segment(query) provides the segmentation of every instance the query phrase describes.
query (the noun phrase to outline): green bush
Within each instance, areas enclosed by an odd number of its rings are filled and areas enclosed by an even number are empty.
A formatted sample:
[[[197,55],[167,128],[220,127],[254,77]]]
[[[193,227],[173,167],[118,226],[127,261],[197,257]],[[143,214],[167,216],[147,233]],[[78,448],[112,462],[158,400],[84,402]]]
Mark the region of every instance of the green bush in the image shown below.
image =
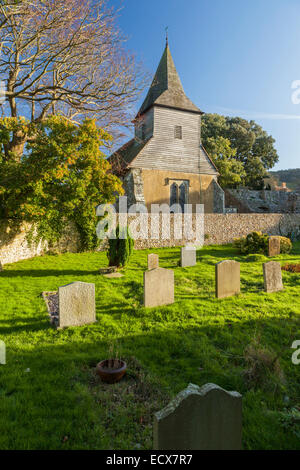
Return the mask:
[[[255,231],[257,232],[252,232],[245,237],[238,238],[234,239],[234,246],[239,249],[241,254],[257,254],[268,255],[268,250],[269,236],[261,232]],[[286,254],[291,252],[292,248],[292,243],[290,239],[285,237],[278,237],[280,240],[280,249],[281,253]]]
[[[252,232],[245,237],[239,238],[234,239],[234,246],[237,247],[242,254],[267,254],[268,250],[268,239],[269,239],[268,235],[260,232]]]
[[[125,266],[128,262],[133,250],[134,246],[134,241],[131,237],[129,233],[128,227],[125,229],[120,229],[119,225],[116,229],[116,239],[109,239],[109,248],[107,254],[109,261],[109,266],[114,266],[118,267]],[[126,238],[121,236],[125,232],[126,234]]]
[[[286,254],[290,253],[293,247],[292,242],[289,238],[280,236],[280,251],[282,254]]]

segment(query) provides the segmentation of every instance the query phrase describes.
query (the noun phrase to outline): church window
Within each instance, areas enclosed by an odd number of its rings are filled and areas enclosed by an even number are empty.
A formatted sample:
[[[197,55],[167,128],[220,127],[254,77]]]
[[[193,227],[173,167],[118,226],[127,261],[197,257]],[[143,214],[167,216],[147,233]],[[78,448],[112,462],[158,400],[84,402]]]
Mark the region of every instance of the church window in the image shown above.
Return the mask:
[[[179,190],[179,202],[182,212],[184,212],[184,205],[188,203],[187,198],[187,184],[184,182],[180,185]]]
[[[175,126],[175,139],[182,139],[182,126]]]
[[[182,182],[178,181],[179,182],[173,182],[170,187],[170,206],[177,204],[180,208],[182,212],[183,213],[185,209],[184,205],[189,203],[188,202],[189,184],[187,180]]]
[[[178,185],[175,183],[173,183],[170,188],[170,206],[172,206],[174,204],[178,203]]]

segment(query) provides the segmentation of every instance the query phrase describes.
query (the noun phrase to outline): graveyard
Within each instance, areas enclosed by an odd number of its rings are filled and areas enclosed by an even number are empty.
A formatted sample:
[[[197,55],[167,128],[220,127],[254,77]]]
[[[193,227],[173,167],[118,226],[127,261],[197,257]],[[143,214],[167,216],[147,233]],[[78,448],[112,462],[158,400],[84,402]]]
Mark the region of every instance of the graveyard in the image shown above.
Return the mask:
[[[179,247],[134,251],[127,266],[121,269],[118,277],[104,275],[98,270],[107,267],[106,252],[69,253],[57,255],[46,255],[6,265],[0,273],[0,334],[7,347],[7,365],[0,368],[0,449],[153,449],[153,418],[181,391],[213,383],[227,391],[234,391],[242,396],[242,449],[300,449],[299,397],[300,367],[293,364],[291,346],[300,331],[300,274],[295,270],[282,270],[282,283],[274,289],[278,275],[277,265],[263,263],[279,262],[281,266],[294,266],[300,263],[300,242],[294,244],[292,253],[274,257],[241,255],[233,245],[207,246],[197,251],[196,265],[192,254],[187,267]],[[101,382],[95,371],[96,365],[111,354],[127,362],[127,373],[119,383],[107,384]],[[61,306],[71,290],[89,313],[86,323],[70,326],[70,309]],[[59,294],[61,328],[51,324],[44,297],[45,292]],[[216,277],[219,282],[229,259],[234,281],[240,276],[240,286],[225,284],[216,289]],[[152,270],[147,271],[148,254],[159,255],[149,257]],[[144,294],[143,284],[148,283],[150,291]],[[155,293],[158,305],[150,305]],[[160,273],[165,276],[162,283]],[[92,302],[95,298],[95,312]]]

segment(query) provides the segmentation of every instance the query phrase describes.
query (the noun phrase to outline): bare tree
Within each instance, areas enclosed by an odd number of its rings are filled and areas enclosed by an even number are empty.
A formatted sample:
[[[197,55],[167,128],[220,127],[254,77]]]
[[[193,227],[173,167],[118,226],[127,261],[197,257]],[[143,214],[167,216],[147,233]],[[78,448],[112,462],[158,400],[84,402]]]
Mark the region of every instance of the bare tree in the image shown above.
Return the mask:
[[[73,121],[79,122],[85,117],[96,118],[103,127],[110,129],[114,126],[126,125],[131,117],[130,112],[145,84],[146,78],[140,65],[136,63],[135,57],[124,50],[124,39],[116,24],[118,11],[107,6],[106,0],[0,0],[0,79],[4,80],[6,85],[6,100],[3,108],[6,116],[17,117],[26,114],[35,123],[43,121],[49,114],[58,112]],[[28,136],[19,130],[14,132],[6,151],[21,155]]]

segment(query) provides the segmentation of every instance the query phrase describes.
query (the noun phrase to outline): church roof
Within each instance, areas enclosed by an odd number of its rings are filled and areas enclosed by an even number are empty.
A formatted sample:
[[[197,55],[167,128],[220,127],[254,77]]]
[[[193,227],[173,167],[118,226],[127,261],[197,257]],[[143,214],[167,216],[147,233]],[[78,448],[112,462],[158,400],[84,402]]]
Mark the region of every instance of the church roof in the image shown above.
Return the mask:
[[[150,139],[143,141],[138,140],[134,138],[129,141],[130,142],[125,143],[122,147],[112,154],[108,159],[112,167],[113,172],[117,174],[117,175],[121,175],[124,170],[126,170],[131,163],[146,145]]]
[[[156,105],[189,111],[196,113],[202,114],[202,111],[195,105],[192,102],[185,94],[170,51],[168,44],[167,44],[160,62],[148,93],[140,109],[138,114],[141,115],[154,105]]]

